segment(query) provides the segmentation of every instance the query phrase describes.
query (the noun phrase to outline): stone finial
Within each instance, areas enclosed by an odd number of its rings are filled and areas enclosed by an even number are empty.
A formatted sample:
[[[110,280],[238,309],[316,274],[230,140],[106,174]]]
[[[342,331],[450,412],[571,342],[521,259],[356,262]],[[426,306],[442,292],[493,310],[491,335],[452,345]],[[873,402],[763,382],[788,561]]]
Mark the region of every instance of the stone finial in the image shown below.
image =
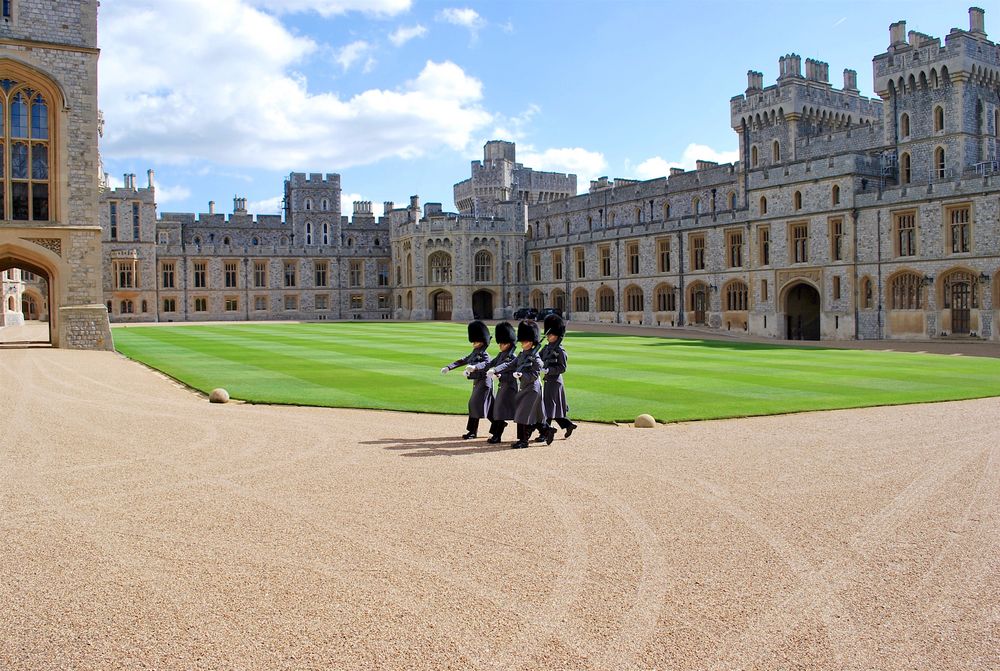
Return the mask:
[[[969,13],[970,26],[969,30],[970,32],[985,36],[986,35],[984,18],[985,12],[983,9],[976,7],[970,7],[968,11]]]

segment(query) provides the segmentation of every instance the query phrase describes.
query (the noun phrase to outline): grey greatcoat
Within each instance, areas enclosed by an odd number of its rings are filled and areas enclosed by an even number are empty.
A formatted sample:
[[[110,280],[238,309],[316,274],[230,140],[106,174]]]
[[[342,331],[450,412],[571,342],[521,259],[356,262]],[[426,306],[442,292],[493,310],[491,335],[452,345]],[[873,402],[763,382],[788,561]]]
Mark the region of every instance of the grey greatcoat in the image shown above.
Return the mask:
[[[486,370],[501,367],[501,371],[497,371],[499,385],[493,404],[493,413],[491,419],[495,421],[507,421],[515,419],[516,397],[518,388],[517,381],[513,376],[514,368],[510,366],[504,366],[509,362],[513,363],[517,358],[513,346],[506,351],[502,351],[491,361],[485,365]]]
[[[489,417],[493,401],[493,381],[487,377],[484,369],[479,369],[479,365],[489,361],[489,355],[485,347],[479,349],[475,349],[467,356],[452,363],[447,366],[449,370],[470,365],[477,366],[477,370],[470,373],[468,377],[473,381],[473,387],[469,402],[469,418],[480,419]]]
[[[544,386],[542,397],[542,408],[545,421],[568,417],[569,407],[566,398],[562,375],[566,371],[568,359],[567,354],[561,344],[561,338],[554,343],[547,344],[541,349],[540,356],[543,366],[547,371],[543,378]]]
[[[542,393],[541,384],[539,379],[542,363],[536,347],[529,350],[523,350],[513,359],[495,368],[497,374],[501,374],[509,369],[511,373],[518,372],[523,375],[518,381],[519,386],[515,399],[515,410],[513,419],[519,424],[534,425],[542,421],[541,397]]]

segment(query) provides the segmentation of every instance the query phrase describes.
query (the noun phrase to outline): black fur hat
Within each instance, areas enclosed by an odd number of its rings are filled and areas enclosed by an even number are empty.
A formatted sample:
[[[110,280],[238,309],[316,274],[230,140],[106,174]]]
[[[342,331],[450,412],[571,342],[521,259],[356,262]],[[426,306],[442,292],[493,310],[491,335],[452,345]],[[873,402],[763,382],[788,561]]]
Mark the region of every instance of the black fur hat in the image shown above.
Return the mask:
[[[488,345],[491,341],[491,336],[488,328],[482,321],[476,320],[468,324],[468,339],[470,343],[477,342],[482,342]]]
[[[517,338],[518,342],[530,341],[536,343],[540,341],[539,331],[537,323],[531,320],[524,320],[519,323],[517,331]]]
[[[495,338],[498,344],[511,344],[515,342],[517,334],[513,326],[508,322],[504,321],[497,324],[495,328]]]
[[[551,333],[561,338],[565,336],[566,328],[564,321],[559,315],[553,314],[545,316],[544,323],[544,331],[546,336]]]

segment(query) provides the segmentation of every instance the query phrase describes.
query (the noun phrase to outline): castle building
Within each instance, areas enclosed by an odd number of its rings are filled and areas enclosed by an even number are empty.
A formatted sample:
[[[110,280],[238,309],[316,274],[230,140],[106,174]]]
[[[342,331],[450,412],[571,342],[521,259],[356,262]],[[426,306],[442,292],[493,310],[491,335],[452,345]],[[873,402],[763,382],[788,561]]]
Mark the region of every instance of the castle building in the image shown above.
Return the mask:
[[[97,58],[97,0],[62,2],[54,0],[5,0],[0,8],[0,150],[4,169],[0,175],[0,269],[4,304],[0,314],[3,324],[21,323],[26,309],[49,312],[50,340],[54,346],[101,349],[113,347],[100,284],[102,261],[98,215],[98,160]]]
[[[486,142],[483,161],[473,161],[470,178],[453,185],[457,213],[412,196],[406,208],[387,202],[377,221],[369,203],[355,203],[352,218],[340,215],[340,176],[292,173],[286,182],[284,216],[249,216],[238,198],[232,215],[156,213],[154,179],[140,190],[129,175],[123,188],[103,192],[100,207],[106,262],[103,291],[114,320],[277,319],[436,319],[507,318],[519,307],[556,307],[575,321],[682,327],[784,339],[1000,338],[994,298],[1000,291],[1000,172],[996,148],[1000,129],[1000,48],[985,35],[983,9],[971,8],[968,30],[953,29],[943,40],[891,25],[887,49],[872,60],[877,98],[861,96],[854,70],[844,70],[840,88],[831,85],[827,63],[794,54],[780,57],[778,81],[765,87],[762,73],[749,71],[746,91],[730,99],[731,125],[738,137],[740,160],[730,165],[699,160],[695,169],[645,181],[599,178],[578,196],[575,175],[534,171],[517,162],[513,142]]]

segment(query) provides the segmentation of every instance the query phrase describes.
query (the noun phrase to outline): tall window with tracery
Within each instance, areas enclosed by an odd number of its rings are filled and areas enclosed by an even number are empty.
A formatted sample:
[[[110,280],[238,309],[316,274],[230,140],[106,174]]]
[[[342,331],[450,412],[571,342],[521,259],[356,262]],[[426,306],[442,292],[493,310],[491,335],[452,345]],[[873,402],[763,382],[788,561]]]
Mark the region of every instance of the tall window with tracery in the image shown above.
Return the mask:
[[[3,180],[3,189],[0,195],[0,211],[5,219],[19,221],[48,221],[50,217],[50,114],[49,103],[41,93],[22,83],[9,79],[1,79],[0,84],[0,146],[4,160],[0,162],[0,176]]]
[[[892,310],[918,310],[923,308],[923,291],[922,278],[915,273],[905,272],[896,276],[893,280],[890,287],[890,304]]]
[[[493,263],[492,254],[485,250],[478,251],[474,258],[474,276],[476,282],[492,282],[492,269]]]
[[[431,254],[429,261],[431,272],[431,282],[435,284],[445,284],[451,282],[452,270],[451,256],[442,250]]]
[[[743,281],[734,281],[729,284],[727,288],[727,310],[732,311],[746,311],[748,308],[748,296],[749,292],[748,287]]]

